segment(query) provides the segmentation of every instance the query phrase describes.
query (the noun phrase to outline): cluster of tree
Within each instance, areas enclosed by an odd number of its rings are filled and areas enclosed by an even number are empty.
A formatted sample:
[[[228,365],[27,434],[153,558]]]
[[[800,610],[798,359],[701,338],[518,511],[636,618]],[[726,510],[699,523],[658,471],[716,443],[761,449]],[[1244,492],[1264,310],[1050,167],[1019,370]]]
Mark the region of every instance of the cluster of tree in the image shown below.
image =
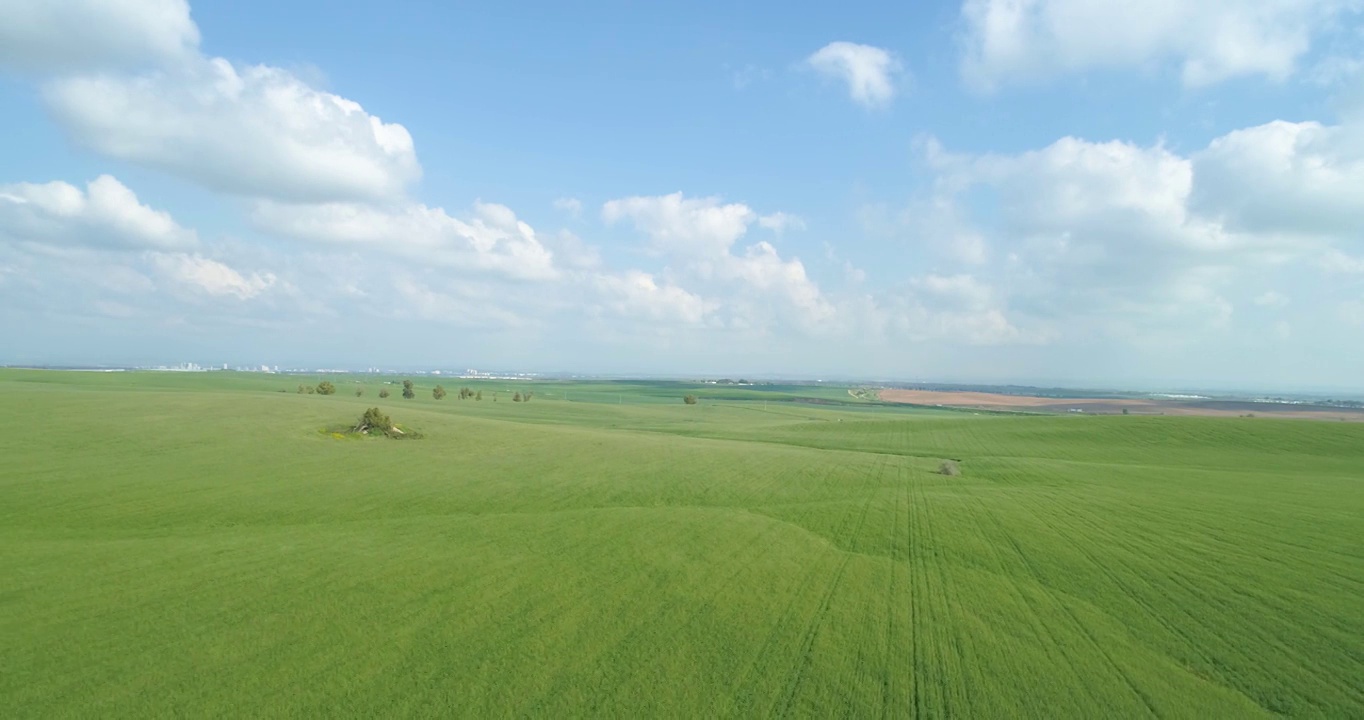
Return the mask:
[[[514,394],[513,399],[514,402],[529,402],[534,394],[529,392],[522,393],[518,392]]]
[[[447,394],[445,390],[441,385],[437,385],[432,391],[432,395],[435,400],[442,400]]]
[[[463,400],[466,399],[482,400],[482,395],[481,391],[475,391],[468,387],[461,387],[459,391],[459,399]]]
[[[316,393],[320,395],[333,395],[336,391],[334,384],[329,381],[321,381],[316,388]]]
[[[387,398],[391,395],[387,388],[382,388],[379,392],[378,396],[382,399],[383,398]]]
[[[394,430],[394,426],[389,416],[385,414],[377,407],[373,407],[365,411],[358,423],[351,429],[354,433],[367,434],[372,431],[386,434]]]
[[[402,394],[404,399],[412,399],[415,397],[414,386],[413,382],[410,380],[402,380],[403,390]]]
[[[301,384],[298,386],[297,393],[300,394],[312,394],[315,392],[315,388],[311,386],[306,386]]]
[[[683,402],[688,405],[694,405],[698,403],[698,397],[693,394],[688,394],[683,397]]]

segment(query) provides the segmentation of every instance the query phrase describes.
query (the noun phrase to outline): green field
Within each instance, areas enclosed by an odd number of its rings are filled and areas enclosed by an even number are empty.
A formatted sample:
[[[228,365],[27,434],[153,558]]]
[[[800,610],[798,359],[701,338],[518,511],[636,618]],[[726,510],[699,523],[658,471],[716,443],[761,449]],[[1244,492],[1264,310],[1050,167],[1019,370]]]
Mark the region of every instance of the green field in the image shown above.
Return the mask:
[[[810,717],[1364,717],[1364,424],[1166,417],[998,417],[885,407],[832,387],[698,387],[669,383],[444,383],[452,396],[433,401],[430,378],[419,379],[417,399],[377,399],[380,379],[336,377],[336,396],[297,395],[295,385],[319,378],[247,374],[89,373],[0,370],[0,696],[5,717],[801,716]],[[338,439],[326,433],[377,404],[423,440]],[[945,458],[960,460],[959,478],[934,473]],[[462,384],[484,390],[482,402],[454,398]],[[533,389],[532,403],[510,403],[511,392]]]

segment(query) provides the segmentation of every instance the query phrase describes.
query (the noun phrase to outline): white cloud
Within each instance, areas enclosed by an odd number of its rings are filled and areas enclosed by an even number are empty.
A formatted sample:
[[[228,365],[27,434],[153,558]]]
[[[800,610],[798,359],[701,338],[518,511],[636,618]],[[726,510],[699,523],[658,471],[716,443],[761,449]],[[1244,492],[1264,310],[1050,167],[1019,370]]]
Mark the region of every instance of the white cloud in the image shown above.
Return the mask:
[[[962,7],[965,53],[961,70],[969,83],[982,89],[1105,68],[1153,68],[1176,62],[1186,86],[1203,86],[1239,76],[1256,75],[1279,81],[1294,73],[1298,60],[1308,51],[1312,38],[1343,12],[1360,8],[1356,0],[1199,0],[1151,0],[1139,3],[1101,0],[966,0]]]
[[[155,253],[151,258],[156,268],[170,279],[203,293],[213,296],[232,296],[242,300],[254,298],[275,285],[276,277],[270,273],[252,273],[248,276],[244,275],[225,264],[196,254],[177,254]]]
[[[770,230],[779,236],[783,235],[787,230],[798,231],[803,231],[807,229],[807,224],[801,217],[780,211],[772,214],[762,216],[757,219],[760,227]]]
[[[68,183],[57,181],[41,184],[23,183],[0,186],[0,239],[57,246],[73,246],[114,249],[180,249],[194,246],[197,242],[195,233],[177,224],[169,214],[141,204],[133,191],[111,176],[103,175],[90,182],[84,191]]]
[[[38,73],[53,73],[134,66],[151,62],[175,62],[192,55],[199,42],[199,31],[191,19],[189,5],[185,0],[0,0],[0,65]]]
[[[393,198],[421,175],[410,135],[402,125],[381,122],[352,100],[314,89],[287,71],[266,66],[235,67],[226,60],[196,58],[170,68],[136,76],[106,74],[65,77],[46,83],[43,94],[57,120],[75,140],[107,156],[162,169],[223,192],[294,201],[316,201]]]
[[[1197,210],[1218,218],[1231,229],[1260,232],[1277,231],[1301,234],[1355,234],[1364,229],[1359,208],[1364,207],[1364,128],[1345,125],[1327,126],[1314,122],[1293,123],[1277,121],[1232,132],[1212,141],[1208,148],[1194,155],[1194,169],[1197,179],[1192,205]]]
[[[830,322],[835,312],[799,259],[782,259],[773,244],[761,241],[743,249],[743,253],[733,253],[733,247],[755,223],[771,228],[792,226],[798,219],[782,212],[761,216],[743,203],[724,203],[716,197],[686,198],[680,192],[663,196],[638,196],[606,202],[602,216],[608,224],[627,219],[650,239],[650,248],[669,261],[668,269],[684,280],[708,288],[708,296],[722,298],[728,325],[754,326],[782,322],[810,330]]]
[[[863,223],[870,230],[890,234],[898,237],[901,225],[907,230],[910,242],[926,245],[950,260],[975,265],[985,263],[989,257],[989,245],[979,230],[975,228],[951,192],[937,191],[930,196],[913,200],[900,216],[898,223],[889,223],[875,216],[884,213],[872,208],[862,208]]]
[[[948,215],[959,216],[969,194],[972,204],[988,203],[990,222],[979,225],[1003,262],[988,266],[1009,305],[1039,322],[1075,335],[1101,334],[1131,342],[1173,337],[1195,338],[1198,331],[1226,330],[1235,310],[1225,296],[1240,278],[1255,276],[1320,251],[1320,246],[1267,229],[1229,228],[1218,214],[1191,207],[1199,181],[1194,161],[1162,147],[1064,138],[1044,148],[1012,155],[953,156],[928,143],[928,164],[938,172],[935,201],[948,203]],[[917,289],[939,291],[949,286],[941,279]],[[1227,195],[1217,189],[1203,193],[1207,198]]]
[[[839,41],[830,43],[808,57],[805,62],[812,68],[823,75],[846,83],[851,97],[855,102],[869,109],[883,107],[889,104],[896,93],[894,77],[901,72],[901,64],[889,51],[872,46]]]
[[[552,252],[539,240],[535,231],[505,206],[488,203],[475,203],[473,217],[465,221],[452,217],[442,209],[411,203],[390,207],[345,203],[303,205],[285,204],[265,201],[257,204],[252,216],[253,223],[264,232],[322,244],[366,246],[402,255],[415,261],[459,269],[470,273],[489,272],[516,279],[541,280],[554,278],[558,274]]]
[[[1044,330],[1026,332],[1012,324],[993,289],[971,274],[960,274],[949,276],[930,274],[911,280],[909,293],[904,297],[895,299],[893,306],[896,310],[892,321],[911,336],[921,340],[945,340],[977,345],[1034,344],[1047,342],[1053,338]]]
[[[515,328],[527,326],[528,320],[515,312],[505,307],[481,287],[456,286],[453,292],[438,290],[410,277],[400,275],[394,279],[395,294],[392,307],[388,308],[391,313],[400,316],[410,313],[423,319],[464,327],[489,328]]]
[[[705,322],[707,314],[718,310],[718,303],[707,300],[672,283],[661,283],[651,274],[636,269],[619,274],[601,274],[594,276],[593,283],[605,306],[620,316],[634,317],[654,322],[675,323],[690,326],[699,326]]]
[[[552,205],[555,209],[566,213],[571,217],[576,218],[580,216],[583,208],[583,204],[579,199],[570,197],[562,197],[554,200]]]
[[[609,201],[603,206],[602,218],[609,225],[624,219],[630,219],[637,228],[649,236],[655,251],[688,255],[709,256],[724,252],[739,238],[744,235],[757,216],[748,206],[736,203],[722,204],[716,197],[696,198],[685,198],[680,191],[666,196],[637,196]]]

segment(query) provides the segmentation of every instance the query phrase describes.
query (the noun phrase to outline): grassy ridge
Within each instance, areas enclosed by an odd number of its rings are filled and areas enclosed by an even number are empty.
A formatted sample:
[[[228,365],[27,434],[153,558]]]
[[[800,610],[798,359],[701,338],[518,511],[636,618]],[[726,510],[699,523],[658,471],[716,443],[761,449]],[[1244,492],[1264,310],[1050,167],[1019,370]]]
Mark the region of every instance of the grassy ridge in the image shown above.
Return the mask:
[[[1357,716],[1364,712],[1364,612],[1364,428],[1353,424],[1189,418],[1005,418],[708,399],[691,408],[669,397],[675,388],[627,384],[569,385],[569,403],[538,386],[534,402],[431,400],[428,386],[414,400],[355,398],[342,381],[331,398],[277,391],[301,380],[265,376],[0,372],[0,428],[6,468],[0,479],[0,691],[10,716],[671,715],[1174,717]],[[335,440],[317,431],[376,403],[427,437],[413,442]],[[950,479],[931,472],[942,457],[961,458],[964,476]]]

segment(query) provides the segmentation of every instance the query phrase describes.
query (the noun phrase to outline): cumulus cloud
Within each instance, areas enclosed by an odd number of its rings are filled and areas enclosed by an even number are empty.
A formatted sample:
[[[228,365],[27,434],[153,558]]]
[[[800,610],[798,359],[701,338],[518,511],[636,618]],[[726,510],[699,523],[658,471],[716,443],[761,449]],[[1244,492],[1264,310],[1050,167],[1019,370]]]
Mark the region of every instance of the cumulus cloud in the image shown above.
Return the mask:
[[[877,47],[841,41],[828,44],[808,57],[805,63],[824,76],[846,83],[851,99],[866,108],[872,109],[887,106],[896,94],[894,78],[902,69],[898,60],[888,51]]]
[[[707,314],[715,311],[720,305],[716,302],[707,300],[672,283],[658,281],[654,275],[638,270],[632,270],[617,274],[597,274],[591,280],[604,306],[619,316],[640,318],[644,320],[689,326],[699,326],[705,322]]]
[[[981,89],[1104,68],[1151,68],[1175,62],[1186,86],[1203,86],[1235,77],[1256,75],[1279,81],[1292,74],[1314,37],[1342,13],[1360,7],[1354,0],[1266,0],[1249,4],[1243,0],[1155,0],[1139,3],[1112,2],[1107,0],[965,0],[961,12],[964,27],[962,73],[969,83]]]
[[[108,156],[165,170],[221,192],[294,201],[322,201],[389,198],[398,196],[421,175],[411,136],[402,125],[383,122],[352,101],[314,88],[287,71],[266,66],[237,67],[223,59],[195,58],[176,66],[139,75],[104,74],[61,77],[46,84],[42,92],[57,121],[78,142]]]
[[[923,144],[927,166],[936,174],[930,197],[910,203],[975,227],[992,250],[976,277],[994,288],[991,301],[976,304],[982,309],[1003,303],[1046,329],[1071,335],[1101,333],[1133,342],[1194,341],[1204,331],[1226,331],[1236,319],[1235,297],[1265,308],[1286,308],[1288,296],[1278,291],[1248,296],[1242,288],[1274,281],[1293,292],[1308,274],[1318,273],[1311,291],[1325,297],[1344,288],[1329,280],[1364,267],[1356,249],[1362,226],[1355,209],[1364,199],[1356,188],[1364,186],[1364,148],[1356,125],[1277,122],[1227,133],[1199,151],[1181,155],[1160,144],[1145,146],[1119,141],[1096,142],[1068,136],[1039,149],[1010,154],[954,155],[931,141]],[[913,297],[946,299],[948,289],[962,297],[981,297],[961,276],[943,274],[910,283]]]
[[[784,259],[770,242],[757,242],[735,251],[734,247],[754,224],[787,227],[797,219],[782,212],[762,216],[743,203],[725,203],[716,197],[688,198],[679,193],[662,196],[637,196],[607,202],[602,215],[609,224],[626,218],[649,239],[648,247],[667,261],[669,270],[681,281],[706,290],[705,295],[723,301],[714,312],[719,323],[731,326],[766,327],[783,324],[811,332],[832,323],[837,311],[797,258]]]
[[[199,31],[191,19],[189,4],[184,0],[0,0],[0,64],[24,71],[46,74],[174,62],[192,56],[199,43]]]
[[[1050,331],[1043,329],[1024,331],[1011,322],[1001,300],[994,289],[971,274],[944,275],[929,274],[910,280],[908,291],[891,299],[894,311],[891,322],[911,337],[923,340],[946,340],[978,345],[1036,344],[1052,340]]]
[[[1258,232],[1273,231],[1301,234],[1330,234],[1357,235],[1364,233],[1364,162],[1364,127],[1328,126],[1318,123],[1277,121],[1240,130],[1218,138],[1193,158],[1197,182],[1191,204],[1197,210],[1215,216],[1232,229]]]
[[[168,250],[188,248],[197,244],[196,233],[177,224],[170,214],[140,203],[135,193],[112,176],[103,175],[88,183],[84,190],[64,182],[56,181],[43,184],[23,183],[0,186],[0,239],[46,245],[108,249],[153,249]]]
[[[625,219],[631,220],[638,229],[650,237],[653,249],[660,252],[705,256],[725,252],[735,241],[746,233],[749,226],[758,216],[747,206],[737,203],[724,204],[716,197],[687,198],[680,192],[662,196],[637,196],[608,201],[603,207],[602,218],[609,225]]]
[[[1227,266],[1270,265],[1286,248],[1274,239],[1227,232],[1219,223],[1189,212],[1188,203],[1193,183],[1192,162],[1160,146],[1144,147],[1122,142],[1094,142],[1065,137],[1044,148],[1012,155],[959,156],[938,155],[932,162],[948,179],[939,184],[991,204],[993,219],[977,221],[1005,264],[994,269],[1006,282],[1010,302],[1045,323],[1082,323],[1097,332],[1130,336],[1174,321],[1222,323],[1227,315],[1226,301],[1214,288],[1228,285]]]
[[[506,277],[525,280],[545,280],[557,276],[553,253],[541,242],[533,228],[521,220],[506,206],[489,203],[476,203],[471,217],[466,220],[451,217],[443,209],[412,203],[388,207],[352,203],[290,204],[268,202],[258,202],[252,216],[253,223],[263,232],[326,245],[352,245],[369,247],[399,254],[424,263],[431,263],[472,272],[493,272]]]
[[[166,277],[196,291],[212,296],[229,296],[244,300],[258,296],[275,285],[276,277],[270,273],[253,273],[245,275],[223,263],[195,254],[174,254],[158,253],[151,256],[155,267]]]

